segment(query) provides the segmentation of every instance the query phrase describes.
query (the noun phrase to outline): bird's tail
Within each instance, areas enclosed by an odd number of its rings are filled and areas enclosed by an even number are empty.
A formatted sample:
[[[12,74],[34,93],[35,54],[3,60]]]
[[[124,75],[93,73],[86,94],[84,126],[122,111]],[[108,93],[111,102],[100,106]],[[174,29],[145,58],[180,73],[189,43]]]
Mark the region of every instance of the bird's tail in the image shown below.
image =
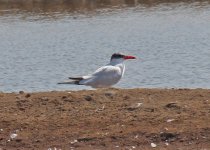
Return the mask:
[[[66,80],[68,81],[58,82],[58,84],[75,84],[79,85],[79,81],[78,81]]]
[[[79,82],[84,78],[80,77],[70,77],[68,78],[72,80],[62,81],[64,82],[60,82],[57,84],[74,84],[79,85]]]

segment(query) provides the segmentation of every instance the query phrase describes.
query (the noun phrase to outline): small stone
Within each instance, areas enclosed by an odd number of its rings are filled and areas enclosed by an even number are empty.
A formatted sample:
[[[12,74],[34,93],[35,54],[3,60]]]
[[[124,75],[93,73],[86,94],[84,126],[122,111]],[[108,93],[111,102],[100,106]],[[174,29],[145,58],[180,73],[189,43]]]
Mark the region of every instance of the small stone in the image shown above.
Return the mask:
[[[20,100],[21,98],[21,96],[16,96],[16,99]]]
[[[26,98],[28,98],[32,95],[28,93],[28,94],[25,95]]]
[[[20,138],[14,140],[17,142],[21,142],[22,140],[23,139],[18,139]]]
[[[158,146],[154,143],[151,143],[151,147],[154,148]]]
[[[105,96],[109,97],[113,97],[114,96],[116,92],[112,91],[107,91],[103,94],[105,94]]]
[[[160,132],[160,137],[162,141],[167,141],[165,142],[170,141],[177,138],[178,134],[166,132],[162,132],[161,134]]]
[[[177,102],[171,102],[167,104],[166,103],[165,108],[170,109],[181,109],[181,108],[178,104]]]
[[[88,95],[83,98],[88,101],[90,101],[94,99],[90,96]]]
[[[24,91],[19,91],[19,94],[24,94]]]
[[[66,99],[68,97],[66,96],[62,96],[62,99]]]

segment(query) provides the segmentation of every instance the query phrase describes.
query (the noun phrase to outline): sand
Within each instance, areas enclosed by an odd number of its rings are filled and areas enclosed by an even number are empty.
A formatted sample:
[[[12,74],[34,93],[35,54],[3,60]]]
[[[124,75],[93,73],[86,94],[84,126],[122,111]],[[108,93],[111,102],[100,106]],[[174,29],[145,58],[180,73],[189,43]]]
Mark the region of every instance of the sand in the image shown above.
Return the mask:
[[[0,102],[1,106],[0,113],[0,150],[32,150],[30,149],[38,150],[68,150],[72,149],[79,150],[92,150],[114,149],[119,150],[124,149],[130,150],[134,149],[141,150],[153,149],[158,150],[168,150],[172,149],[183,150],[206,150],[210,149],[210,90],[202,89],[116,89],[103,89],[99,90],[79,91],[60,91],[29,93],[22,92],[16,93],[0,93]]]

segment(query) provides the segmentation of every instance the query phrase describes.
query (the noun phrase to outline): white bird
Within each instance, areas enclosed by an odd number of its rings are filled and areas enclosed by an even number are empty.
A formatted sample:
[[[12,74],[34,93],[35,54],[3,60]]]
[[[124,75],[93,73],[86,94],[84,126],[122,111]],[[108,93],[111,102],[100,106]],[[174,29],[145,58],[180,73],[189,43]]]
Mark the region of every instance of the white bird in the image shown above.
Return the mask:
[[[94,88],[104,88],[109,87],[119,82],[119,81],[123,76],[125,70],[125,66],[124,61],[130,59],[135,59],[137,58],[133,56],[129,56],[118,53],[114,53],[111,57],[110,63],[97,69],[93,74],[85,76],[77,77],[69,77],[70,80],[58,83],[59,84],[70,84],[83,85],[90,86]]]

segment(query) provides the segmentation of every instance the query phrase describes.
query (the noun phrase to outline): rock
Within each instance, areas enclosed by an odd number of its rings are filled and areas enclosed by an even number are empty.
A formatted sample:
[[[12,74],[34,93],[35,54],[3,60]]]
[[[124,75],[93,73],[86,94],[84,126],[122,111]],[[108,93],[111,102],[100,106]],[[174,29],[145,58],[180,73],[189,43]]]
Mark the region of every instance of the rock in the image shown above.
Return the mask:
[[[66,99],[68,97],[66,96],[62,96],[62,99]]]
[[[92,101],[93,99],[91,96],[87,95],[83,98],[88,101]]]
[[[24,91],[19,91],[19,94],[24,94]]]
[[[104,93],[106,97],[112,97],[117,93],[114,91],[107,91]]]
[[[167,104],[166,103],[165,108],[171,108],[180,109],[182,107],[178,106],[177,102],[171,102]]]
[[[166,141],[175,140],[173,139],[177,138],[177,134],[166,132],[162,132],[161,134],[160,132],[160,137],[162,141]]]
[[[28,94],[25,95],[26,98],[28,98],[32,95],[28,93]]]
[[[23,140],[19,138],[18,138],[14,140],[17,142],[21,142]]]
[[[156,109],[154,108],[145,108],[144,111],[147,112],[155,112]]]
[[[94,137],[83,137],[85,138],[80,138],[76,140],[79,142],[84,142],[91,141],[95,139]]]

